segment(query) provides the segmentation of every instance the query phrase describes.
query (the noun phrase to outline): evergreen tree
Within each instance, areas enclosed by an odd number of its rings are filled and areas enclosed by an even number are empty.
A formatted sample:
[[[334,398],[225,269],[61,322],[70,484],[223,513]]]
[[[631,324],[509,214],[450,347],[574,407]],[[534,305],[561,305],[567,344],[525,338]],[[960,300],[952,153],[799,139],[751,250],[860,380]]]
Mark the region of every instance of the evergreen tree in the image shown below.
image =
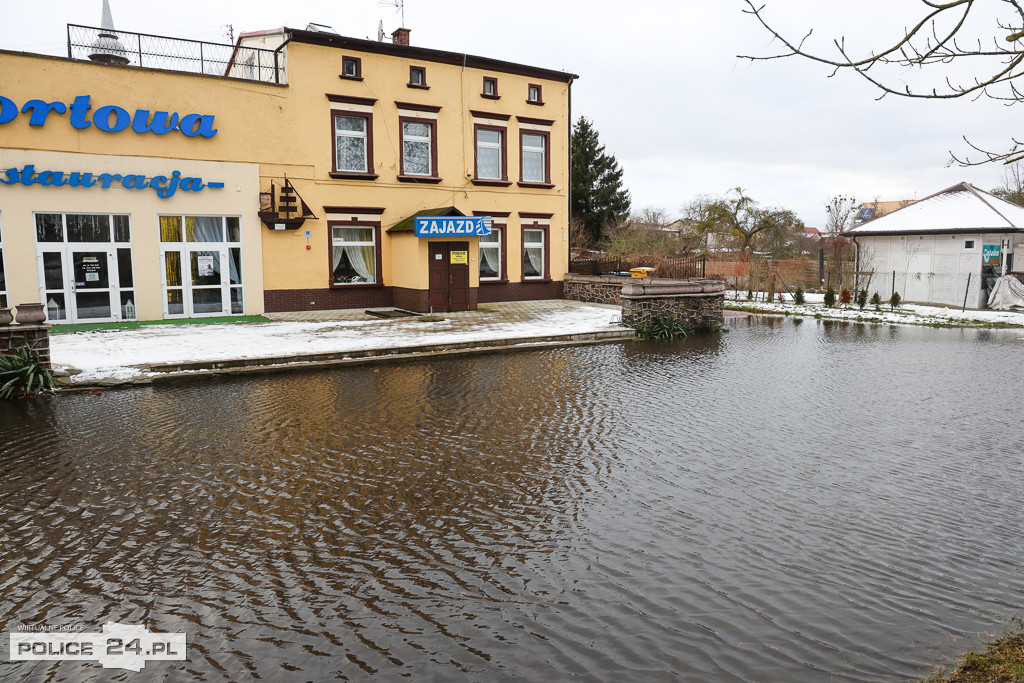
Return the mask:
[[[622,185],[623,172],[614,155],[606,153],[604,145],[600,144],[597,132],[588,120],[581,116],[573,128],[571,140],[571,218],[582,223],[587,241],[590,245],[597,245],[601,240],[604,230],[625,219],[629,214],[631,202],[629,192]]]

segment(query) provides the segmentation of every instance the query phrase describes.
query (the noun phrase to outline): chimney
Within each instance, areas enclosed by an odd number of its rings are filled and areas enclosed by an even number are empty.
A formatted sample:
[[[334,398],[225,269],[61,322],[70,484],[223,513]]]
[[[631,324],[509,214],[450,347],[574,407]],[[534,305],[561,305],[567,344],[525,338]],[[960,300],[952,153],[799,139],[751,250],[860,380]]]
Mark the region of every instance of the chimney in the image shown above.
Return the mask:
[[[410,29],[404,28],[399,28],[392,32],[392,38],[393,44],[400,45],[410,45]]]

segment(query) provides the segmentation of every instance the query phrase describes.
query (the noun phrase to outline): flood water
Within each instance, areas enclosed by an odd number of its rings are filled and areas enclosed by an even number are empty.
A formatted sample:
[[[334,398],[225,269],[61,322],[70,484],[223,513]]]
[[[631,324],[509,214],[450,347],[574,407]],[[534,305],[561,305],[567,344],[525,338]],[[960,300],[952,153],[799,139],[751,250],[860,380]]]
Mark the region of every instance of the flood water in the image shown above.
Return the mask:
[[[150,662],[141,674],[76,662],[10,662],[6,635],[0,648],[0,679],[25,681],[133,680],[274,681],[397,679],[436,681],[894,681],[920,677],[1009,626],[1008,616],[1024,613],[1024,460],[1020,397],[1024,332],[946,330],[775,319],[734,321],[731,334],[672,343],[624,343],[318,372],[304,372],[17,402],[0,406],[0,632],[33,625],[75,625],[96,632],[107,620],[188,634],[188,662]]]

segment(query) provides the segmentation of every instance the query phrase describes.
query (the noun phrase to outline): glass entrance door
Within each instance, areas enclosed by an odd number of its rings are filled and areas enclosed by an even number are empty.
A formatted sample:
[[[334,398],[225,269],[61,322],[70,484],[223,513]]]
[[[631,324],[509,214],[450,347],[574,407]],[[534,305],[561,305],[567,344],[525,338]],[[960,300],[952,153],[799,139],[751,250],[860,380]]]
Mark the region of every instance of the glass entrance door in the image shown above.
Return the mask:
[[[225,253],[221,250],[197,249],[189,248],[189,255],[191,290],[190,301],[192,308],[192,313],[196,315],[213,314],[224,314],[229,312],[225,305],[226,301],[225,292],[227,283],[222,266],[227,261]]]
[[[39,292],[50,322],[107,322],[136,318],[136,312],[129,216],[122,214],[79,214],[35,213]]]
[[[62,247],[47,247],[42,249],[39,258],[41,293],[49,321],[82,322],[109,322],[121,319],[117,287],[117,255],[114,249],[102,250],[67,245]]]
[[[113,253],[102,251],[83,251],[71,250],[75,317],[78,320],[98,321],[114,319],[113,311],[116,305],[112,300],[111,277],[111,261],[116,265]]]
[[[161,216],[161,257],[166,318],[228,315],[242,313],[241,251],[239,221],[238,217],[202,216]]]

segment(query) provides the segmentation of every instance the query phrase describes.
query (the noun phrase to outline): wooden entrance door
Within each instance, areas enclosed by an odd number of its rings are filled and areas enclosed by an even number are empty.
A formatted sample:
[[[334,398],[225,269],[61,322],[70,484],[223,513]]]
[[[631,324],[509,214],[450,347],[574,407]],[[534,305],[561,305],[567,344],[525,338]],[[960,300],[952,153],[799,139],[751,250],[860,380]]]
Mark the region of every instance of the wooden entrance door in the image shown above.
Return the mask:
[[[459,311],[469,310],[469,242],[431,242],[429,246],[429,301],[431,309],[436,312]]]

